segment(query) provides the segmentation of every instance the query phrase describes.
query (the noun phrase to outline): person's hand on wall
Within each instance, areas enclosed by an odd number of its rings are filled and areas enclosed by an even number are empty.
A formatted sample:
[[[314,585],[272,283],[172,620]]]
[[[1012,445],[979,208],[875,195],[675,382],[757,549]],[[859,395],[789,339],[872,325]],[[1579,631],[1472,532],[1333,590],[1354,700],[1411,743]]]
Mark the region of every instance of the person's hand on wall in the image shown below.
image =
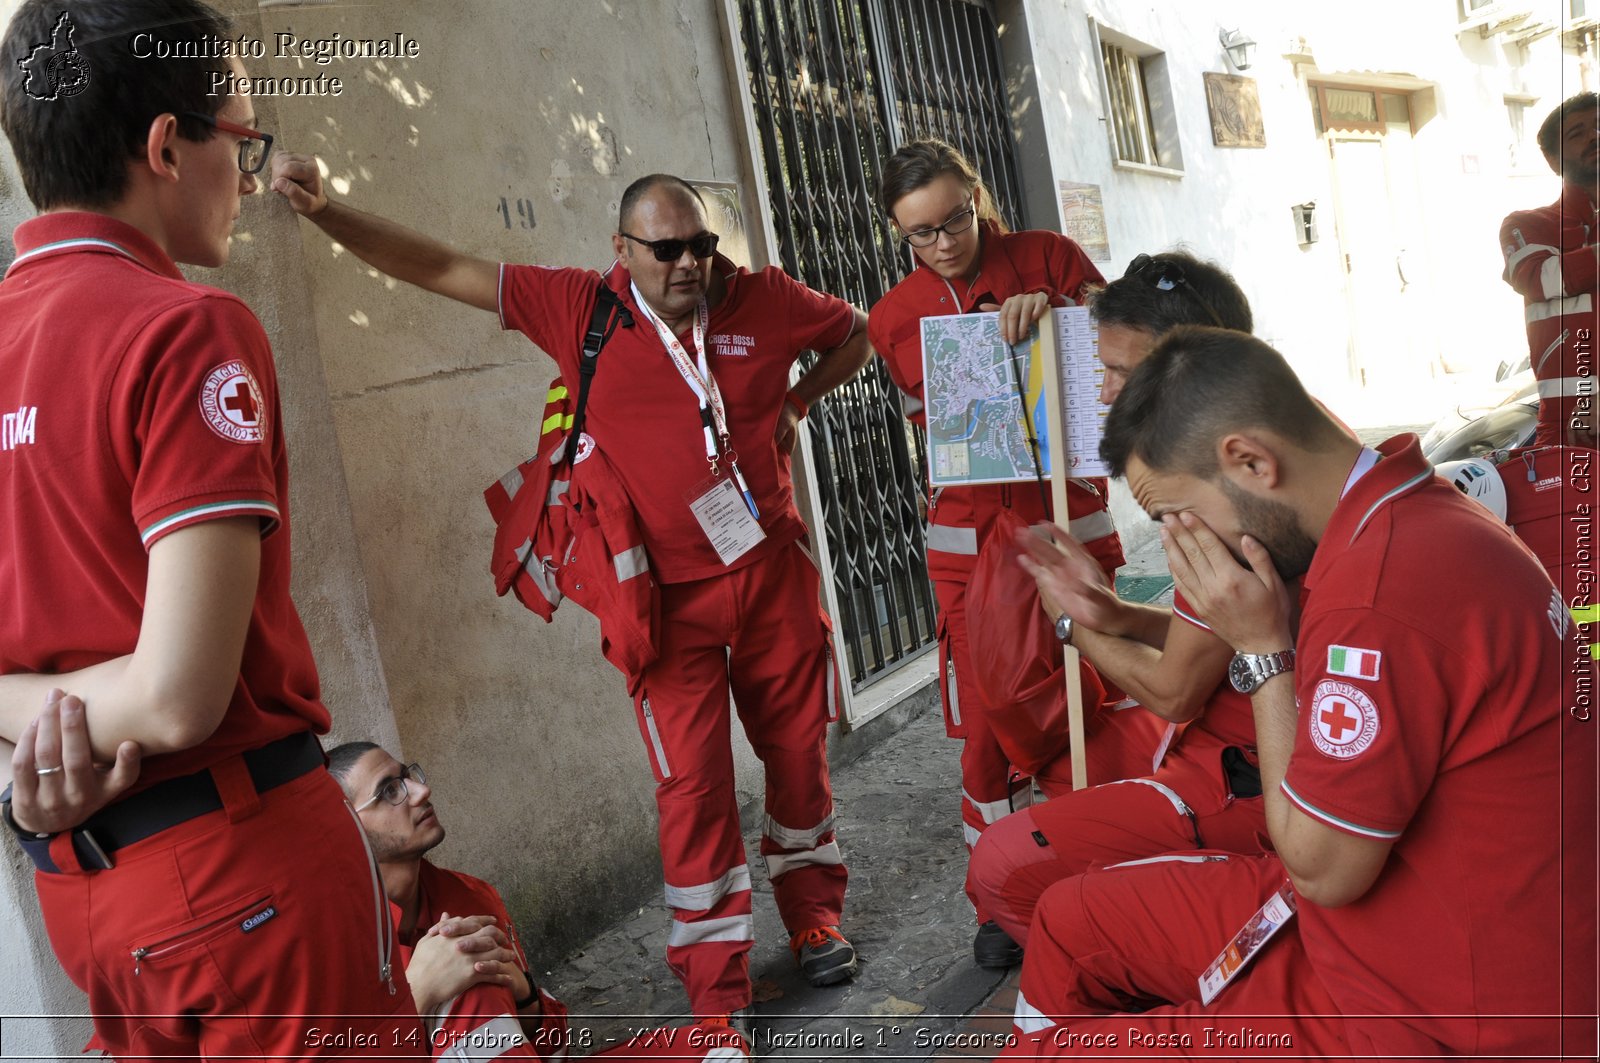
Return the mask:
[[[285,198],[296,213],[308,217],[318,213],[328,206],[328,198],[324,189],[318,160],[314,155],[280,152],[272,157],[270,187]]]

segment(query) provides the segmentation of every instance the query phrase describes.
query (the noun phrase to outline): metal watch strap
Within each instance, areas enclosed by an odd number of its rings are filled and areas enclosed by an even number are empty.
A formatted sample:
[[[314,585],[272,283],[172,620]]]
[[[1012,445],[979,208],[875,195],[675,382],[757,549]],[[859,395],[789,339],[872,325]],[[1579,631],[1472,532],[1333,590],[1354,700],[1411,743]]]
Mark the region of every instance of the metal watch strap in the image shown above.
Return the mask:
[[[1291,647],[1285,650],[1264,654],[1236,653],[1229,667],[1229,679],[1236,691],[1248,694],[1252,693],[1274,677],[1293,671],[1295,667],[1295,649]]]

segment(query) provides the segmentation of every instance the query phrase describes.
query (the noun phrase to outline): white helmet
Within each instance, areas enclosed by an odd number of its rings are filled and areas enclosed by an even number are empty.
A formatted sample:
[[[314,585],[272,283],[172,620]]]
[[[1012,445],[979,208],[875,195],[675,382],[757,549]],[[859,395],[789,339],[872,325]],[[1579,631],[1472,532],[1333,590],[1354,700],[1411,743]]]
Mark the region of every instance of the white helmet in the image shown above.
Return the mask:
[[[1507,515],[1507,494],[1501,475],[1493,464],[1484,458],[1473,458],[1442,463],[1436,467],[1437,474],[1451,483],[1465,494],[1482,504],[1500,520],[1505,522]]]

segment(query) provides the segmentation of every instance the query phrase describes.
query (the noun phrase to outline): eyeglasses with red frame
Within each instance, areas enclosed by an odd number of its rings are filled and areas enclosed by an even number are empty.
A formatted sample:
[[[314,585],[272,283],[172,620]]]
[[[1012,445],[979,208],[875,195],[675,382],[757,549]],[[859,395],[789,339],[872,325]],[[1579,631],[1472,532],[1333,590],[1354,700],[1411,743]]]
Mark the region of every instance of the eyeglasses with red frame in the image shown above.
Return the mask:
[[[256,174],[262,170],[270,153],[274,138],[268,133],[197,112],[184,112],[182,116],[203,122],[222,132],[246,138],[240,142],[238,152],[238,167],[243,174]]]

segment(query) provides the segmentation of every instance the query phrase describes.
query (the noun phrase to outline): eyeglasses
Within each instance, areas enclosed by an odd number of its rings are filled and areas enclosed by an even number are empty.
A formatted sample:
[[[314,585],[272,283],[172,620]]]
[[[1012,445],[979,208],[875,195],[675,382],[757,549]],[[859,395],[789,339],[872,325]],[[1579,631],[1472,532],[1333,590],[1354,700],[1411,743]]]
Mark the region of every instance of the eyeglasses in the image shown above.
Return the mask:
[[[1140,254],[1132,260],[1123,275],[1124,279],[1131,278],[1142,279],[1157,289],[1163,291],[1181,290],[1200,307],[1217,327],[1225,327],[1220,317],[1189,281],[1181,264],[1175,261],[1158,259],[1146,254]]]
[[[618,233],[625,238],[649,248],[657,261],[666,262],[674,262],[680,259],[686,249],[690,250],[696,259],[710,257],[716,250],[720,238],[716,233],[704,232],[687,240],[679,239],[645,240],[624,232]]]
[[[944,224],[903,234],[901,240],[913,247],[927,247],[935,244],[942,233],[953,236],[966,231],[971,228],[975,220],[975,208],[969,199],[969,205],[963,210],[951,216]]]
[[[272,135],[264,132],[197,112],[184,112],[183,116],[203,122],[220,131],[247,138],[238,145],[238,167],[243,174],[256,174],[262,170],[270,153],[274,139]]]
[[[380,801],[393,805],[399,805],[405,802],[409,797],[408,779],[416,781],[421,786],[426,785],[426,778],[418,763],[412,763],[402,767],[399,775],[385,779],[378,787],[374,796],[355,808],[355,812],[361,812]]]

